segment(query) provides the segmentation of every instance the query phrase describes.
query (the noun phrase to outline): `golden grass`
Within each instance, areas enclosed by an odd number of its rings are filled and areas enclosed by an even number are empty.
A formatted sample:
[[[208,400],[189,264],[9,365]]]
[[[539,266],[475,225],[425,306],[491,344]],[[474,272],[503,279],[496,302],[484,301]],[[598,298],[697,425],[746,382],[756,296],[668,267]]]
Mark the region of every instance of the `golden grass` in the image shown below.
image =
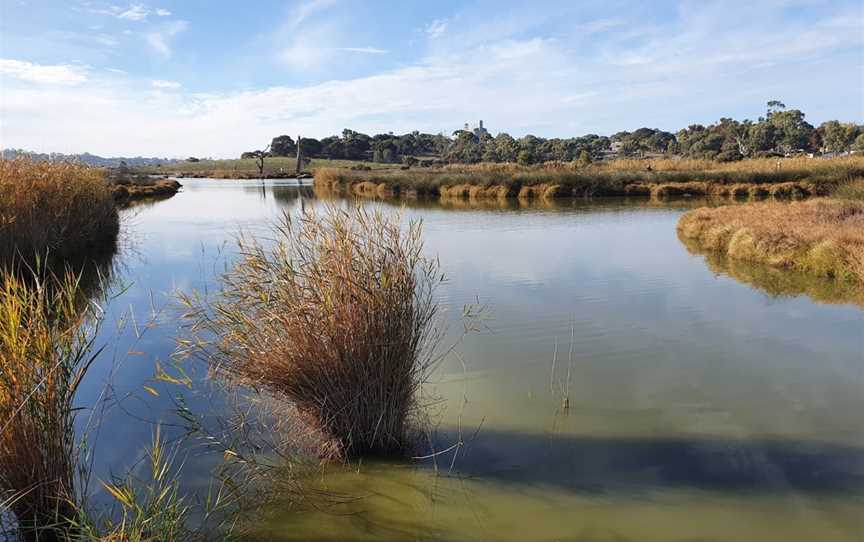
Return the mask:
[[[82,310],[77,277],[71,274],[61,278],[21,277],[4,272],[0,281],[0,425],[0,489],[16,519],[22,540],[60,540],[60,533],[67,533],[78,517],[76,501],[76,457],[73,400],[77,387],[96,355],[90,350],[96,330],[88,324],[89,310]]]
[[[433,352],[438,336],[434,324],[438,308],[432,293],[442,278],[436,261],[422,256],[421,224],[411,222],[404,231],[399,221],[358,207],[346,212],[330,206],[323,214],[305,214],[295,220],[286,215],[275,231],[275,247],[266,250],[256,239],[240,238],[241,258],[232,271],[222,277],[222,296],[214,302],[186,297],[193,331],[199,339],[191,346],[203,349],[216,371],[292,402],[313,428],[331,439],[337,456],[350,457],[365,454],[399,454],[410,445],[409,434],[419,389],[433,363]],[[218,337],[214,343],[205,337]]]
[[[696,241],[703,247],[740,260],[765,263],[772,266],[792,268],[815,275],[850,281],[864,281],[864,204],[858,202],[819,198],[807,201],[787,203],[767,202],[699,209],[687,212],[679,219],[678,232],[685,238]]]
[[[40,258],[64,260],[81,256],[89,251],[113,249],[119,229],[119,219],[112,192],[103,170],[75,164],[52,162],[35,162],[24,159],[0,160],[0,264],[31,262]]]
[[[864,157],[853,156],[833,159],[790,158],[786,159],[757,159],[731,163],[679,160],[615,160],[585,166],[557,163],[532,166],[500,164],[453,165],[428,169],[361,171],[333,168],[320,168],[315,173],[315,185],[330,192],[366,196],[378,196],[372,185],[387,184],[387,194],[407,196],[438,196],[449,198],[516,197],[521,198],[644,195],[663,197],[681,195],[744,197],[791,197],[811,195],[827,195],[838,186],[864,175]],[[555,187],[549,194],[540,193],[540,186]]]

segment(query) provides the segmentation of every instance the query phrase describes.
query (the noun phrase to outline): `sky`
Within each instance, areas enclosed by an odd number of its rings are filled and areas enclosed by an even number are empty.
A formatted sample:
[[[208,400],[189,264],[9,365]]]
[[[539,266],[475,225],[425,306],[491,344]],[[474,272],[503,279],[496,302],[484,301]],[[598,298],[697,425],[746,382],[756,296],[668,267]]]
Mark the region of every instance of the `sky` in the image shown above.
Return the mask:
[[[261,148],[279,134],[321,138],[349,128],[367,133],[447,133],[482,119],[490,132],[557,137],[613,133],[645,126],[673,131],[694,123],[709,124],[724,117],[757,119],[772,98],[803,111],[814,125],[833,119],[864,123],[864,3],[860,0],[659,0],[473,1],[295,0],[287,1],[149,0],[145,2],[0,0],[0,148],[21,148],[37,152],[92,153],[105,156],[236,157],[243,151]]]

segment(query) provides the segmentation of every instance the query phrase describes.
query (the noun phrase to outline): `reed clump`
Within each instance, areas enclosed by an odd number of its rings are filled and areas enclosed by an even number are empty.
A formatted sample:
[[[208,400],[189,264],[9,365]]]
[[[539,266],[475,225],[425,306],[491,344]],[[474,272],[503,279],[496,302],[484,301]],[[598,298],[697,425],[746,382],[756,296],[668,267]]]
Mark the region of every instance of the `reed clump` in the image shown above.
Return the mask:
[[[0,278],[0,425],[0,493],[15,517],[20,538],[25,541],[43,541],[64,540],[77,520],[75,420],[74,395],[88,368],[98,354],[91,349],[97,327],[88,321],[91,309],[81,303],[78,277],[70,273],[62,277],[23,277],[4,272]]]
[[[765,202],[693,210],[682,215],[677,226],[679,234],[684,238],[698,242],[700,246],[738,260],[766,263],[773,266],[791,268],[815,275],[846,281],[864,282],[864,206],[861,202],[822,198],[789,203]]]
[[[352,457],[367,454],[401,454],[411,446],[411,433],[418,404],[418,392],[432,366],[439,333],[435,324],[438,307],[432,294],[442,279],[437,260],[424,257],[420,223],[412,222],[403,230],[399,220],[358,207],[347,211],[331,207],[325,211],[309,212],[295,219],[286,214],[275,228],[272,248],[266,248],[255,238],[241,237],[239,241],[240,258],[232,270],[223,276],[221,296],[213,302],[186,297],[193,333],[215,370],[242,384],[253,386],[290,401],[315,431],[330,438],[337,456]]]
[[[104,170],[65,162],[38,162],[25,159],[0,160],[0,266],[23,261],[30,263],[39,258],[72,259],[85,253],[99,250],[114,249],[119,228],[119,220],[114,198]]]

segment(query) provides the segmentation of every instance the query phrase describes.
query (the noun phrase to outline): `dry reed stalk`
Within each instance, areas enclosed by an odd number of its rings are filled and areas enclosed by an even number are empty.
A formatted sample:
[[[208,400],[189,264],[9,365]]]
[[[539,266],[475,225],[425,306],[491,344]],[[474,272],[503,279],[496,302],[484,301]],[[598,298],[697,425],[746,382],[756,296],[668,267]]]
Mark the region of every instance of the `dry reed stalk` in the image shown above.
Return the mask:
[[[435,360],[435,347],[441,335],[435,325],[438,308],[432,293],[443,278],[437,260],[424,257],[420,223],[412,222],[403,231],[399,220],[358,207],[348,211],[330,207],[323,213],[311,212],[294,219],[286,214],[275,230],[273,248],[266,248],[255,238],[239,238],[240,258],[233,270],[223,276],[221,297],[214,302],[185,297],[198,348],[202,348],[217,372],[290,401],[309,422],[335,442],[342,456],[403,453],[410,445],[411,419],[416,410],[419,390]]]

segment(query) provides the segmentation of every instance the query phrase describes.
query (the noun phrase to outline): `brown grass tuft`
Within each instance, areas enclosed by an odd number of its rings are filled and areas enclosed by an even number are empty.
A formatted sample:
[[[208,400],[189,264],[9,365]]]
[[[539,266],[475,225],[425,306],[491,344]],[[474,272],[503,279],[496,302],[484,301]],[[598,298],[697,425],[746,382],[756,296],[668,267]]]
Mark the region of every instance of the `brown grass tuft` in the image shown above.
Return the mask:
[[[332,207],[322,214],[305,214],[298,219],[285,215],[275,230],[275,246],[266,249],[255,239],[240,237],[241,258],[231,272],[223,276],[221,298],[212,302],[186,298],[193,333],[200,338],[211,334],[217,341],[199,341],[217,372],[289,400],[312,425],[333,440],[344,458],[364,454],[399,454],[410,445],[409,432],[419,389],[431,366],[438,335],[434,323],[438,309],[432,295],[442,278],[436,261],[422,256],[421,224],[412,222],[404,231],[398,221],[361,208],[345,211]]]
[[[821,198],[807,201],[786,203],[767,202],[699,209],[685,213],[678,222],[678,231],[685,238],[696,241],[707,249],[717,251],[734,259],[766,263],[773,266],[794,268],[815,275],[843,280],[864,281],[864,203]]]

